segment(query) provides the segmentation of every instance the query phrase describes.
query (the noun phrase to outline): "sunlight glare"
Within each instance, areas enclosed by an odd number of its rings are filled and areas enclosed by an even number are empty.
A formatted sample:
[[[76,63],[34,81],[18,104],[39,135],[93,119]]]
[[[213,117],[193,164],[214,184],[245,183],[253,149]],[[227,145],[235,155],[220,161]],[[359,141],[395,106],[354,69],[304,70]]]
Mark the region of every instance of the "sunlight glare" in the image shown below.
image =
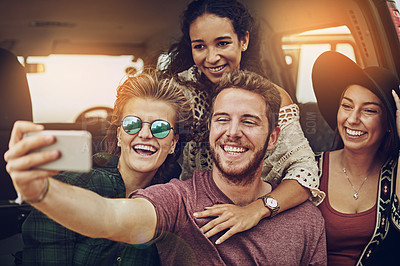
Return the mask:
[[[132,62],[134,56],[105,56],[83,55],[51,55],[47,57],[29,57],[27,63],[43,63],[45,66],[45,73],[38,73],[28,74],[28,81],[30,88],[32,100],[34,121],[39,123],[48,122],[74,122],[75,118],[83,111],[94,106],[104,106],[112,108],[115,100],[116,89],[125,76],[125,69],[128,67],[135,67],[135,62]]]

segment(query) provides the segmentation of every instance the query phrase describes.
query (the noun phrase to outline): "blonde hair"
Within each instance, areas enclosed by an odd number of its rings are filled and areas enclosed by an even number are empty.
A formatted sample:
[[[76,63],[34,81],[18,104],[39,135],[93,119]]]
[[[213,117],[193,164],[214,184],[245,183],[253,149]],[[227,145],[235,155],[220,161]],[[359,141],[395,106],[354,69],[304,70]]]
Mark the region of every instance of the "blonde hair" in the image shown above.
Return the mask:
[[[174,129],[175,133],[179,135],[179,142],[174,154],[168,156],[166,160],[157,172],[166,173],[160,169],[167,170],[168,166],[175,163],[181,152],[181,145],[190,138],[190,128],[192,117],[192,109],[189,101],[178,86],[174,78],[165,75],[160,72],[153,69],[147,69],[141,73],[135,76],[130,76],[117,88],[117,94],[110,125],[105,138],[105,145],[107,152],[119,156],[121,151],[117,144],[117,129],[121,124],[124,107],[133,98],[152,99],[162,101],[168,104],[174,109],[176,113]],[[157,176],[161,175],[158,173]]]

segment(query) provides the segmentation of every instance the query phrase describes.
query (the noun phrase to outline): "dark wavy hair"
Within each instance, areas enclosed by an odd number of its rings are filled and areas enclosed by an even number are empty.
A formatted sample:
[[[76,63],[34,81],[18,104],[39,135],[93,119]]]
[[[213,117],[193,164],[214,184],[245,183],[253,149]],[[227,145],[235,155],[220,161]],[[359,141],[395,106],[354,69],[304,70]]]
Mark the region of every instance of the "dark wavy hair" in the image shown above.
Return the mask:
[[[189,101],[178,86],[174,78],[167,76],[159,71],[152,69],[146,69],[143,73],[129,77],[118,87],[116,100],[114,106],[111,122],[104,141],[107,152],[119,156],[121,152],[121,148],[117,146],[117,129],[121,124],[124,107],[132,98],[137,98],[152,99],[162,101],[173,107],[176,113],[176,124],[173,125],[175,133],[179,135],[179,140],[174,153],[168,155],[165,161],[158,170],[153,179],[152,183],[164,183],[164,178],[170,175],[177,160],[180,156],[184,143],[191,138],[190,134],[191,130],[190,126],[192,123],[192,110]]]
[[[170,59],[169,65],[167,67],[167,71],[172,74],[177,74],[189,68],[195,64],[192,55],[191,42],[189,33],[191,24],[199,17],[204,14],[213,14],[223,18],[228,18],[231,22],[235,31],[240,41],[249,31],[250,39],[248,49],[244,52],[242,52],[241,69],[245,69],[250,70],[264,76],[267,74],[261,72],[263,68],[260,65],[260,42],[258,26],[246,7],[243,4],[236,0],[195,0],[189,4],[187,8],[181,16],[181,28],[182,36],[180,40],[172,45],[168,52]]]

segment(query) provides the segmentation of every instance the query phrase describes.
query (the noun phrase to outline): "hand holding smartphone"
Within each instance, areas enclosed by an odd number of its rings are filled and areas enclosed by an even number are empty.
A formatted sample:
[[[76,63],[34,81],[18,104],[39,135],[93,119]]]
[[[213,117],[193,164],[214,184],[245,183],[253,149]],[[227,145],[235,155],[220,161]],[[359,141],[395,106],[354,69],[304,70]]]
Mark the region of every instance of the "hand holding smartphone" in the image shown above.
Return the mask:
[[[59,150],[61,154],[60,158],[54,161],[40,165],[35,168],[40,169],[62,171],[85,172],[89,172],[92,167],[92,137],[89,131],[82,130],[46,130],[42,131],[25,133],[23,137],[41,134],[41,135],[46,134],[55,136],[56,140],[53,144],[45,147],[33,150],[32,152],[35,152],[51,150]]]

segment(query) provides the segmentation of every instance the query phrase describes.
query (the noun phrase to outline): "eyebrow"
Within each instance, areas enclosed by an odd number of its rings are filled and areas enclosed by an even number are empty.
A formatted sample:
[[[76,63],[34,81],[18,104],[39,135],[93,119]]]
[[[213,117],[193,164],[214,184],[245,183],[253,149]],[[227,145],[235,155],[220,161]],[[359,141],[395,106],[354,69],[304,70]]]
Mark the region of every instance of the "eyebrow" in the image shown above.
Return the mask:
[[[366,102],[362,103],[363,107],[365,105],[375,105],[381,108],[382,108],[382,105],[376,102]],[[343,96],[343,99],[345,99],[353,103],[354,101],[351,99],[347,97]]]
[[[250,114],[244,114],[240,117],[245,118],[251,118],[255,119],[259,121],[263,121],[262,120],[259,116]],[[219,116],[231,116],[227,113],[223,112],[217,112],[213,114],[212,117]]]
[[[228,39],[232,39],[231,36],[221,36],[219,37],[218,37],[214,40],[218,41]],[[192,40],[191,43],[205,42],[201,39],[196,39],[198,40]]]

